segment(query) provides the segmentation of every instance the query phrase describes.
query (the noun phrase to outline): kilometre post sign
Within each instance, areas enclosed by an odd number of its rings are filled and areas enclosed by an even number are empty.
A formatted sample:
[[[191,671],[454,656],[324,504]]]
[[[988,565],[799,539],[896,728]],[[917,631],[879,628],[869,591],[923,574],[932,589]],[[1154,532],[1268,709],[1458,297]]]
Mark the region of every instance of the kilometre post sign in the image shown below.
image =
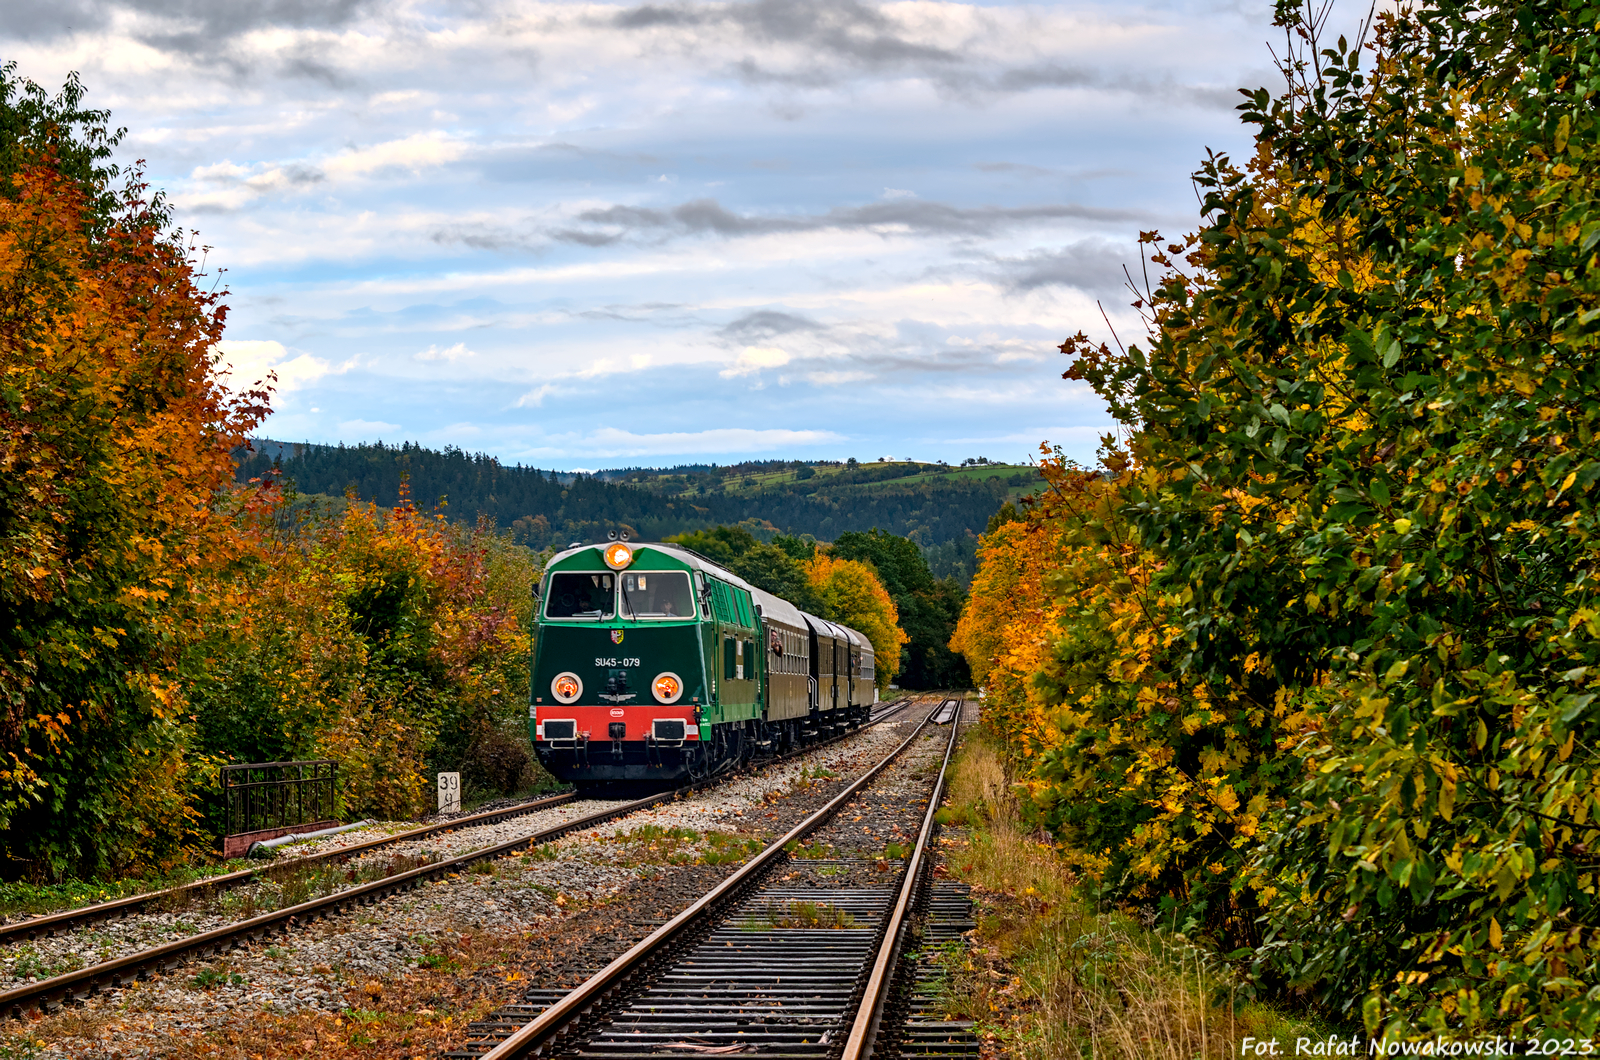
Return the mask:
[[[456,772],[438,773],[438,813],[454,813],[460,811],[460,774]]]

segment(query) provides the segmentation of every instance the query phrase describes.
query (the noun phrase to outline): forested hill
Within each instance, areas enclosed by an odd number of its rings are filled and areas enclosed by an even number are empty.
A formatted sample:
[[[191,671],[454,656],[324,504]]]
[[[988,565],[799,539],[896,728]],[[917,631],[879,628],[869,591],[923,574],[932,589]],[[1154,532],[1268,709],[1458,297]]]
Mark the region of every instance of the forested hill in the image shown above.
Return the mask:
[[[966,542],[982,531],[1005,500],[1037,487],[1038,479],[1032,468],[991,465],[955,468],[927,463],[857,464],[783,462],[582,475],[503,465],[493,457],[450,447],[438,452],[415,444],[338,446],[289,444],[256,439],[252,452],[239,452],[238,479],[244,481],[271,473],[275,463],[301,494],[346,495],[390,507],[398,501],[403,474],[416,504],[426,509],[442,502],[453,519],[472,520],[483,514],[533,547],[596,540],[615,528],[648,540],[723,524],[750,523],[830,542],[844,532],[877,529],[912,539],[926,549]]]

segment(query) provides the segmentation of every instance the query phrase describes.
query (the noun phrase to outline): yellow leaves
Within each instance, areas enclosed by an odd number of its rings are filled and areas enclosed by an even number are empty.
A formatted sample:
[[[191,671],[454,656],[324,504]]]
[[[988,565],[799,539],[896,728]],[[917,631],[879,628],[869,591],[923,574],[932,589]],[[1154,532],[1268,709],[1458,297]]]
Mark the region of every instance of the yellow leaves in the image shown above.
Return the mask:
[[[1455,775],[1455,771],[1452,766],[1448,771],[1441,769],[1439,773],[1439,791],[1437,803],[1440,816],[1447,822],[1451,821],[1454,816],[1454,808],[1457,790],[1457,781]]]
[[[1500,952],[1503,948],[1503,934],[1502,929],[1496,918],[1490,917],[1488,937],[1491,948]]]

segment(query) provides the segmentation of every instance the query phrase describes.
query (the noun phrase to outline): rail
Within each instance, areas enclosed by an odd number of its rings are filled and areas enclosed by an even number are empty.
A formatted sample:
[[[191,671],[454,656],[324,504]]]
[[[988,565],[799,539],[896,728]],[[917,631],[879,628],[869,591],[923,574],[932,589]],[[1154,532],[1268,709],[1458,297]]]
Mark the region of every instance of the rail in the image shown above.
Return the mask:
[[[546,1052],[559,1038],[572,1033],[578,1022],[625,988],[627,982],[654,965],[677,944],[727,909],[754,881],[787,857],[786,848],[822,827],[916,741],[925,728],[933,723],[939,708],[927,715],[901,744],[822,807],[771,844],[696,901],[482,1056],[482,1060],[519,1060]],[[924,852],[958,726],[953,725],[938,784],[924,820],[916,851]],[[897,929],[885,937],[885,945],[898,948],[916,876],[908,868],[896,908],[900,913]],[[863,1038],[869,1046],[877,1023],[875,1016]],[[875,1013],[881,1009],[881,999],[871,1005]],[[885,978],[879,994],[888,986]]]
[[[936,816],[946,784],[950,761],[955,748],[959,725],[960,701],[947,701],[935,712],[936,722],[950,724],[951,730],[944,757],[912,855],[907,865],[894,908],[886,924],[884,938],[840,1060],[859,1060],[871,1056],[891,994],[893,975],[902,955],[908,919],[920,885],[929,842],[933,834]]]
[[[49,936],[102,920],[129,915],[151,906],[161,904],[184,895],[214,889],[226,889],[250,883],[261,878],[263,868],[251,868],[209,877],[186,884],[0,925],[0,944]],[[465,827],[494,823],[572,801],[577,797],[572,791],[528,802],[422,827],[318,854],[292,859],[294,865],[314,865],[325,861],[349,858],[379,848]]]
[[[0,945],[54,935],[102,920],[130,915],[186,894],[241,886],[260,879],[262,868],[251,868],[209,877],[186,884],[13,922],[0,923]],[[578,794],[570,791],[513,806],[457,818],[326,852],[294,859],[295,865],[314,865],[324,861],[345,859],[383,847],[461,828],[493,823],[575,800]],[[905,709],[915,696],[887,704],[870,718],[868,724],[875,724]],[[804,753],[826,743],[807,746],[794,753]],[[678,792],[694,790],[693,785]]]
[[[705,781],[690,787],[667,791],[568,821],[503,843],[356,886],[286,908],[0,993],[0,1016],[22,1017],[32,1009],[52,1010],[61,1003],[90,996],[102,989],[120,986],[138,977],[174,966],[182,960],[242,946],[245,940],[329,915],[348,905],[363,905],[445,875],[666,802],[720,781]],[[124,914],[180,892],[208,886],[235,885],[256,877],[259,870],[251,869],[179,887],[7,925],[0,926],[0,942],[68,929],[93,920]],[[383,846],[476,824],[485,824],[575,799],[571,792],[544,800],[433,825],[294,861],[296,865],[349,856]],[[909,705],[909,698],[871,717],[863,729],[895,714]],[[793,753],[801,754],[849,737],[845,734]]]

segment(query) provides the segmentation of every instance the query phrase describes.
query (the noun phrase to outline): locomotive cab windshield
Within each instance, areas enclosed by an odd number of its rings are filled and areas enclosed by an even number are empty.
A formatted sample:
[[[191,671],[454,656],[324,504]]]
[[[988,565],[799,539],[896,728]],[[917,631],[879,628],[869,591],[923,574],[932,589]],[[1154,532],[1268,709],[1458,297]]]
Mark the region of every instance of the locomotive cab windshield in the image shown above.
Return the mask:
[[[613,618],[615,614],[615,577],[610,573],[589,573],[568,572],[551,575],[545,610],[547,618],[582,618],[602,620]]]
[[[667,619],[696,617],[688,573],[675,571],[654,571],[650,572],[629,572],[621,576],[621,613],[624,618],[637,619]]]

